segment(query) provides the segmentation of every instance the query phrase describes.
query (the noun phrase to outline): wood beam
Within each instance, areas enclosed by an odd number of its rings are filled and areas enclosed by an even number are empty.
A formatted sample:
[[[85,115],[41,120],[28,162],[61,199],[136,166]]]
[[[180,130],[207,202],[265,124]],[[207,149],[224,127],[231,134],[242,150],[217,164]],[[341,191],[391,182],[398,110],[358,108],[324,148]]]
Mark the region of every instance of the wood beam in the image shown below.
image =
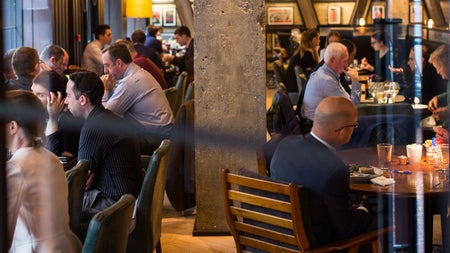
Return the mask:
[[[367,16],[372,0],[356,0],[355,5],[355,6],[351,15],[350,21],[349,25],[358,25],[360,17],[366,19],[366,23],[367,21]]]
[[[318,24],[319,24],[318,19],[311,0],[296,0],[300,12],[303,19],[303,22],[308,29],[313,29],[317,28]]]
[[[445,18],[444,14],[440,5],[440,0],[424,0],[425,6],[428,13],[429,17],[433,19],[435,26],[440,27],[446,26]]]

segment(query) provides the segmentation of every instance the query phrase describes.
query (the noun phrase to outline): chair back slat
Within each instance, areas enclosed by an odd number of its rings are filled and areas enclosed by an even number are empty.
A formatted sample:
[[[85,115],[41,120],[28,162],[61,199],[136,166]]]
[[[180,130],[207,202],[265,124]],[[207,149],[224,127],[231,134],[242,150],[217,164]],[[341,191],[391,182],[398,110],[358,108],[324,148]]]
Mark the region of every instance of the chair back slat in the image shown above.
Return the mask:
[[[272,215],[264,214],[260,212],[251,211],[247,209],[242,208],[230,207],[230,211],[232,215],[248,220],[252,220],[275,226],[276,226],[288,229],[293,229],[293,224],[291,220],[282,218]]]
[[[260,241],[256,239],[249,237],[245,236],[241,236],[239,237],[243,245],[250,246],[250,247],[258,249],[269,252],[286,253],[297,253],[300,251],[292,249],[291,249],[273,244],[264,242],[265,241]]]
[[[288,202],[278,200],[270,198],[252,195],[253,194],[242,193],[242,192],[230,190],[228,193],[231,200],[248,203],[249,204],[257,205],[266,208],[268,208],[283,212],[288,213],[291,211],[291,204]]]
[[[279,241],[287,243],[294,245],[297,243],[295,237],[291,235],[289,235],[282,233],[275,232],[268,234],[268,230],[267,229],[237,221],[234,224],[238,229],[244,232],[251,233],[255,235],[261,236],[265,236],[268,238]]]

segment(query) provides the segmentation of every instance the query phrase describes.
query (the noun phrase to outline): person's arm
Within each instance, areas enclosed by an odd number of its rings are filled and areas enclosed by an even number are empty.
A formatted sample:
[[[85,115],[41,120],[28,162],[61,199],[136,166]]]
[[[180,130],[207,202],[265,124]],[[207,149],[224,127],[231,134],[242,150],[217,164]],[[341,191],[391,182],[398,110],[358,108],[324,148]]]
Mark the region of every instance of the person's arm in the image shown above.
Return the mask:
[[[7,239],[8,237],[7,245],[8,249],[11,247],[14,234],[19,213],[20,205],[23,201],[25,193],[25,183],[24,176],[18,168],[14,168],[14,164],[8,162],[6,171],[7,183],[7,205],[8,210],[7,231]]]

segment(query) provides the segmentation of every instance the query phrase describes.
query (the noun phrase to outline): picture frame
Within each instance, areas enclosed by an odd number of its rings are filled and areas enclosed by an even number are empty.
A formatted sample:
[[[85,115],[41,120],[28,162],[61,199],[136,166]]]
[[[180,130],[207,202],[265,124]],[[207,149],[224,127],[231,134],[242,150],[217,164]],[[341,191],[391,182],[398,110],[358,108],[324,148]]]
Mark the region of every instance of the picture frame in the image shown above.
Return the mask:
[[[165,8],[164,11],[164,16],[163,20],[164,22],[164,26],[168,26],[172,27],[176,26],[176,9],[174,8]]]
[[[341,24],[341,7],[339,6],[329,6],[328,9],[328,14],[327,16],[328,24]]]
[[[423,7],[421,3],[419,2],[412,2],[414,3],[410,3],[409,18],[410,16],[410,23],[422,23],[423,15]]]
[[[162,8],[152,8],[153,16],[152,14],[151,20],[151,24],[152,24],[156,26],[162,26],[162,22],[163,18]]]
[[[293,23],[293,7],[269,7],[267,10],[268,25],[292,25]]]
[[[375,5],[373,6],[372,7],[372,19],[383,19],[385,16],[384,6],[380,5]]]

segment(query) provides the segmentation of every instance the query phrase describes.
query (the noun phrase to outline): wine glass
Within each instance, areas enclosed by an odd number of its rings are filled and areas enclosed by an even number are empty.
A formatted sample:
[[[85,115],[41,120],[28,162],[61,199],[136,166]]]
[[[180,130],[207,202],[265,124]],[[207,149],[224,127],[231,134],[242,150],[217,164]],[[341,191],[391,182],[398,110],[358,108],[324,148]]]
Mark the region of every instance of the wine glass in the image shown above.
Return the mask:
[[[385,99],[387,103],[391,104],[395,102],[395,98],[398,93],[400,89],[400,87],[398,83],[396,82],[386,82],[384,86],[384,91]]]

